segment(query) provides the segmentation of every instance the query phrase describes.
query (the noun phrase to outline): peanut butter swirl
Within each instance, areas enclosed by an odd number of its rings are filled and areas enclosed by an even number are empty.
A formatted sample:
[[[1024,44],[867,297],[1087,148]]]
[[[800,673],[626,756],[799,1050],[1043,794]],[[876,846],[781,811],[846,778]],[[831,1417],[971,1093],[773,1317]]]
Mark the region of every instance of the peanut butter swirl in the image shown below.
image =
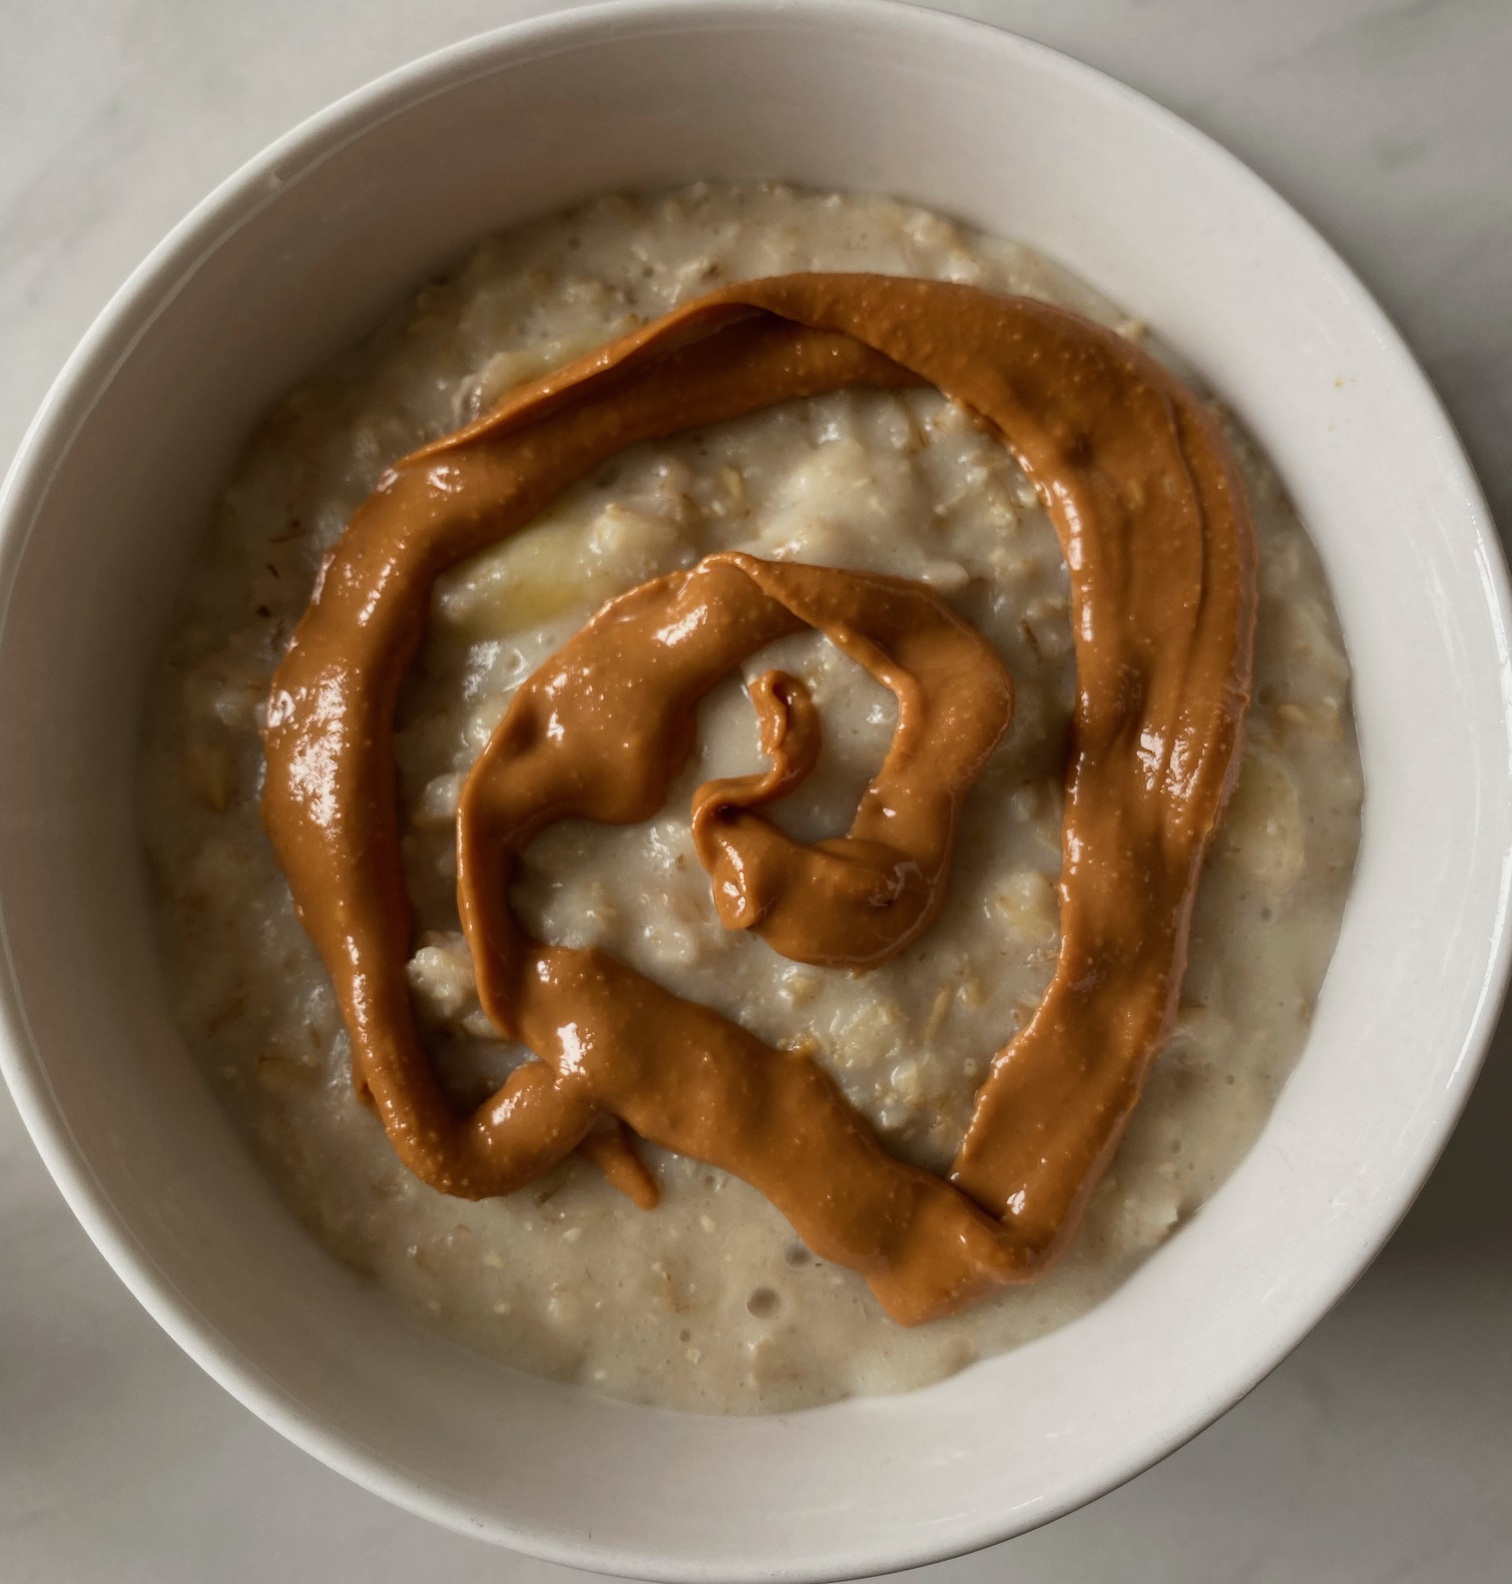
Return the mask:
[[[1213,418],[1179,382],[1135,346],[1065,310],[964,286],[862,275],[797,275],[739,285],[705,298],[508,397],[480,421],[411,455],[386,474],[333,551],[272,687],[263,814],[304,923],[331,971],[353,1046],[355,1075],[408,1166],[437,1189],[474,1198],[514,1190],[579,1146],[642,1205],[656,1201],[631,1133],[733,1171],[768,1195],[817,1255],[862,1271],[889,1315],[908,1325],[948,1313],[1043,1269],[1068,1242],[1174,1017],[1201,861],[1237,771],[1254,627],[1254,538],[1241,485]],[[537,1055],[470,1116],[458,1116],[442,1092],[416,1034],[406,981],[411,924],[400,862],[392,738],[396,694],[421,638],[436,576],[533,519],[564,487],[625,446],[836,388],[932,383],[998,432],[1045,498],[1069,566],[1078,691],[1066,780],[1059,963],[1040,1009],[991,1065],[949,1183],[895,1159],[806,1054],[772,1049],[711,1010],[674,996],[606,954],[533,941],[509,912],[512,862],[535,834],[562,817],[631,822],[653,815],[691,748],[698,698],[735,664],[804,624],[819,628],[898,696],[899,730],[845,837],[804,847],[757,812],[809,773],[821,730],[811,700],[796,679],[770,672],[751,687],[770,771],[705,785],[694,796],[692,829],[722,920],[805,962],[871,967],[919,937],[939,910],[960,803],[1008,721],[1012,687],[990,647],[928,590],[899,580],[720,555],[621,596],[525,684],[467,781],[459,815],[459,902],[486,1012]]]

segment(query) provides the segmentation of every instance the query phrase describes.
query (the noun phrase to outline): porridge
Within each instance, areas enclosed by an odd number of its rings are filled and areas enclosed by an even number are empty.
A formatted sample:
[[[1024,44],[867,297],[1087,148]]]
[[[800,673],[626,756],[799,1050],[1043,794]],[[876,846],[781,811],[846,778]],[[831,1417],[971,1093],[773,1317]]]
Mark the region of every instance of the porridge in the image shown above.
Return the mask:
[[[166,656],[152,712],[143,800],[176,1019],[300,1216],[329,1249],[453,1337],[504,1361],[626,1398],[710,1411],[772,1411],[921,1384],[1059,1325],[1096,1302],[1208,1196],[1252,1142],[1301,1045],[1337,930],[1358,836],[1361,783],[1348,706],[1348,670],[1320,566],[1272,475],[1235,432],[1260,544],[1254,695],[1241,776],[1203,872],[1178,1025],[1070,1252],[1046,1277],[912,1330],[886,1318],[858,1274],[815,1256],[753,1187],[684,1155],[640,1147],[661,1191],[658,1209],[642,1211],[576,1154],[518,1193],[473,1202],[436,1193],[405,1169],[351,1083],[348,1034],[258,818],[268,685],[330,548],[391,462],[487,410],[507,390],[727,282],[818,268],[954,281],[1059,303],[1137,340],[1142,329],[1034,254],[884,199],[823,197],[776,187],[699,187],[644,201],[609,199],[492,241],[365,346],[294,392],[272,413],[234,478]],[[458,913],[456,818],[465,780],[533,672],[576,636],[603,601],[721,553],[913,580],[984,636],[1015,681],[1014,718],[965,800],[941,912],[927,931],[870,972],[794,961],[720,920],[687,813],[695,788],[767,769],[746,683],[776,668],[806,688],[823,726],[814,772],[768,812],[797,841],[831,840],[846,829],[898,726],[895,694],[818,632],[794,632],[762,647],[702,700],[695,747],[660,810],[631,824],[554,823],[525,850],[509,898],[530,935],[564,949],[597,949],[766,1043],[812,1056],[897,1157],[938,1173],[950,1168],[991,1057],[1032,1015],[1057,967],[1064,774],[1076,683],[1066,570],[1052,525],[1008,451],[962,408],[928,390],[836,391],[620,452],[560,495],[529,528],[442,574],[397,710],[400,838],[414,927],[407,986],[432,1064],[457,1107],[477,1106],[528,1056],[485,1013]]]

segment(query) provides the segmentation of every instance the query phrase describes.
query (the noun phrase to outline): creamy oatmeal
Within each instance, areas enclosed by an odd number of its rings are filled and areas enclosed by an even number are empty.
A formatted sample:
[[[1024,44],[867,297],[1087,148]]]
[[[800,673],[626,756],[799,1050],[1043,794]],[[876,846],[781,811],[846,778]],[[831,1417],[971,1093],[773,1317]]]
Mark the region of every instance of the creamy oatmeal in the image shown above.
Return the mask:
[[[576,1158],[519,1195],[471,1203],[439,1195],[408,1174],[352,1088],[341,1018],[258,822],[259,722],[270,674],[309,595],[320,559],[390,461],[485,409],[502,391],[724,282],[810,268],[940,277],[1055,300],[1138,338],[1142,329],[1034,254],[884,199],[818,197],[778,187],[699,187],[645,201],[611,199],[492,241],[361,349],[290,394],[265,424],[234,479],[168,652],[154,703],[143,802],[177,1019],[301,1217],[331,1250],[457,1339],[511,1363],[625,1397],[702,1410],[771,1411],[920,1384],[1061,1324],[1099,1299],[1204,1200],[1250,1145],[1302,1043],[1335,936],[1357,844],[1361,785],[1348,703],[1348,665],[1317,559],[1274,479],[1237,434],[1261,542],[1255,696],[1243,773],[1200,889],[1182,1016],[1072,1254],[1046,1278],[914,1331],[886,1320],[857,1275],[812,1259],[777,1212],[744,1184],[680,1156],[652,1155],[664,1197],[642,1213]],[[786,961],[753,936],[721,928],[689,835],[689,795],[701,781],[763,769],[750,700],[732,677],[702,707],[698,748],[660,815],[640,826],[556,825],[535,842],[512,900],[532,933],[565,946],[599,945],[675,993],[714,1008],[771,1044],[809,1048],[897,1154],[938,1171],[950,1162],[987,1063],[1036,1005],[1056,961],[1062,770],[1074,677],[1065,570],[1052,526],[1003,447],[935,393],[841,392],[624,453],[559,499],[533,528],[443,576],[398,715],[404,858],[417,924],[409,982],[434,1061],[459,1105],[479,1102],[527,1053],[500,1040],[479,1007],[456,910],[454,817],[461,785],[520,683],[610,596],[722,549],[922,580],[989,638],[1016,680],[1014,723],[966,805],[945,910],[918,943],[865,976]],[[897,717],[893,696],[815,633],[771,644],[745,666],[748,678],[777,665],[807,682],[825,724],[819,770],[771,813],[800,840],[839,834],[886,750]]]

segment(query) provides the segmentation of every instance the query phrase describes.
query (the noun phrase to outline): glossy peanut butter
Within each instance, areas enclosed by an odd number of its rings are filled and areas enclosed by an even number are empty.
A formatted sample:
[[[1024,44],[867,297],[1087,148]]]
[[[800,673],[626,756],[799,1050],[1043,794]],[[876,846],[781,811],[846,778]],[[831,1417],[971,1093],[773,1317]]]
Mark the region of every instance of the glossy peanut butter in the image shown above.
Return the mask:
[[[912,1324],[1038,1272],[1065,1242],[1128,1117],[1176,1006],[1196,877],[1237,766],[1254,620],[1254,542],[1241,488],[1212,419],[1172,377],[1127,342],[1063,310],[954,285],[871,276],[807,275],[750,283],[706,298],[510,397],[481,421],[399,463],[351,520],[275,678],[268,719],[264,817],[304,921],[333,974],[359,1076],[404,1161],[437,1188],[474,1197],[511,1191],[581,1144],[642,1204],[655,1195],[623,1129],[728,1168],[768,1194],[817,1254],[863,1271],[890,1315]],[[545,946],[520,932],[506,903],[510,861],[533,836],[560,817],[639,820],[654,812],[690,746],[696,697],[734,663],[801,624],[818,626],[895,691],[900,729],[848,837],[807,848],[789,842],[755,812],[807,773],[820,728],[793,679],[769,675],[753,691],[773,767],[768,775],[701,787],[694,801],[694,834],[722,919],[805,961],[868,966],[919,936],[938,908],[959,800],[1008,719],[1008,682],[988,647],[926,590],[895,580],[719,556],[618,599],[523,687],[465,788],[459,824],[460,899],[485,1009],[538,1055],[471,1116],[458,1117],[440,1090],[415,1033],[405,976],[410,924],[399,859],[392,745],[393,707],[440,571],[529,522],[561,489],[623,446],[826,389],[932,382],[997,430],[1046,498],[1070,567],[1079,693],[1068,769],[1058,969],[1039,1012],[993,1063],[949,1184],[891,1158],[821,1069],[802,1054],[773,1050],[710,1010],[680,1000],[603,953]]]

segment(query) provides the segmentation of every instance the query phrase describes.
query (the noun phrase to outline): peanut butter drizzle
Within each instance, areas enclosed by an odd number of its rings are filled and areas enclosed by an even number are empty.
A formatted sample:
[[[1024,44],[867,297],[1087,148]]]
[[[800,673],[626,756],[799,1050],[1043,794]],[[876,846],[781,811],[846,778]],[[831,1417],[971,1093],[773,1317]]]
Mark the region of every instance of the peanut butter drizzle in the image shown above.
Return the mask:
[[[415,453],[386,474],[334,550],[272,686],[263,815],[306,927],[330,969],[353,1042],[355,1073],[407,1165],[439,1190],[475,1198],[514,1190],[580,1145],[640,1204],[656,1195],[624,1129],[737,1173],[769,1196],[817,1255],[862,1271],[889,1315],[908,1325],[946,1314],[1044,1269],[1068,1242],[1174,1017],[1199,868],[1237,770],[1254,632],[1254,542],[1243,491],[1214,420],[1179,382],[1134,346],[1067,311],[952,284],[859,275],[797,275],[738,285],[684,308],[508,398],[477,423]],[[819,627],[896,692],[899,730],[846,838],[803,847],[754,812],[804,777],[817,753],[818,720],[801,683],[771,672],[751,689],[772,770],[698,789],[693,830],[723,920],[804,961],[872,966],[919,936],[939,909],[960,802],[1008,719],[1012,689],[988,646],[926,589],[897,580],[720,555],[617,599],[523,686],[465,786],[459,818],[459,901],[486,1012],[538,1055],[470,1116],[459,1117],[441,1092],[414,1029],[405,973],[410,927],[399,854],[391,727],[398,688],[420,639],[438,573],[528,523],[563,488],[624,446],[835,388],[932,383],[993,426],[1043,494],[1070,568],[1078,690],[1066,789],[1059,963],[1030,1025],[993,1060],[949,1183],[892,1158],[822,1070],[804,1055],[770,1048],[707,1008],[680,1000],[604,953],[547,946],[521,932],[506,903],[511,863],[532,837],[561,817],[638,821],[655,812],[691,747],[696,700],[734,663],[803,624]]]

